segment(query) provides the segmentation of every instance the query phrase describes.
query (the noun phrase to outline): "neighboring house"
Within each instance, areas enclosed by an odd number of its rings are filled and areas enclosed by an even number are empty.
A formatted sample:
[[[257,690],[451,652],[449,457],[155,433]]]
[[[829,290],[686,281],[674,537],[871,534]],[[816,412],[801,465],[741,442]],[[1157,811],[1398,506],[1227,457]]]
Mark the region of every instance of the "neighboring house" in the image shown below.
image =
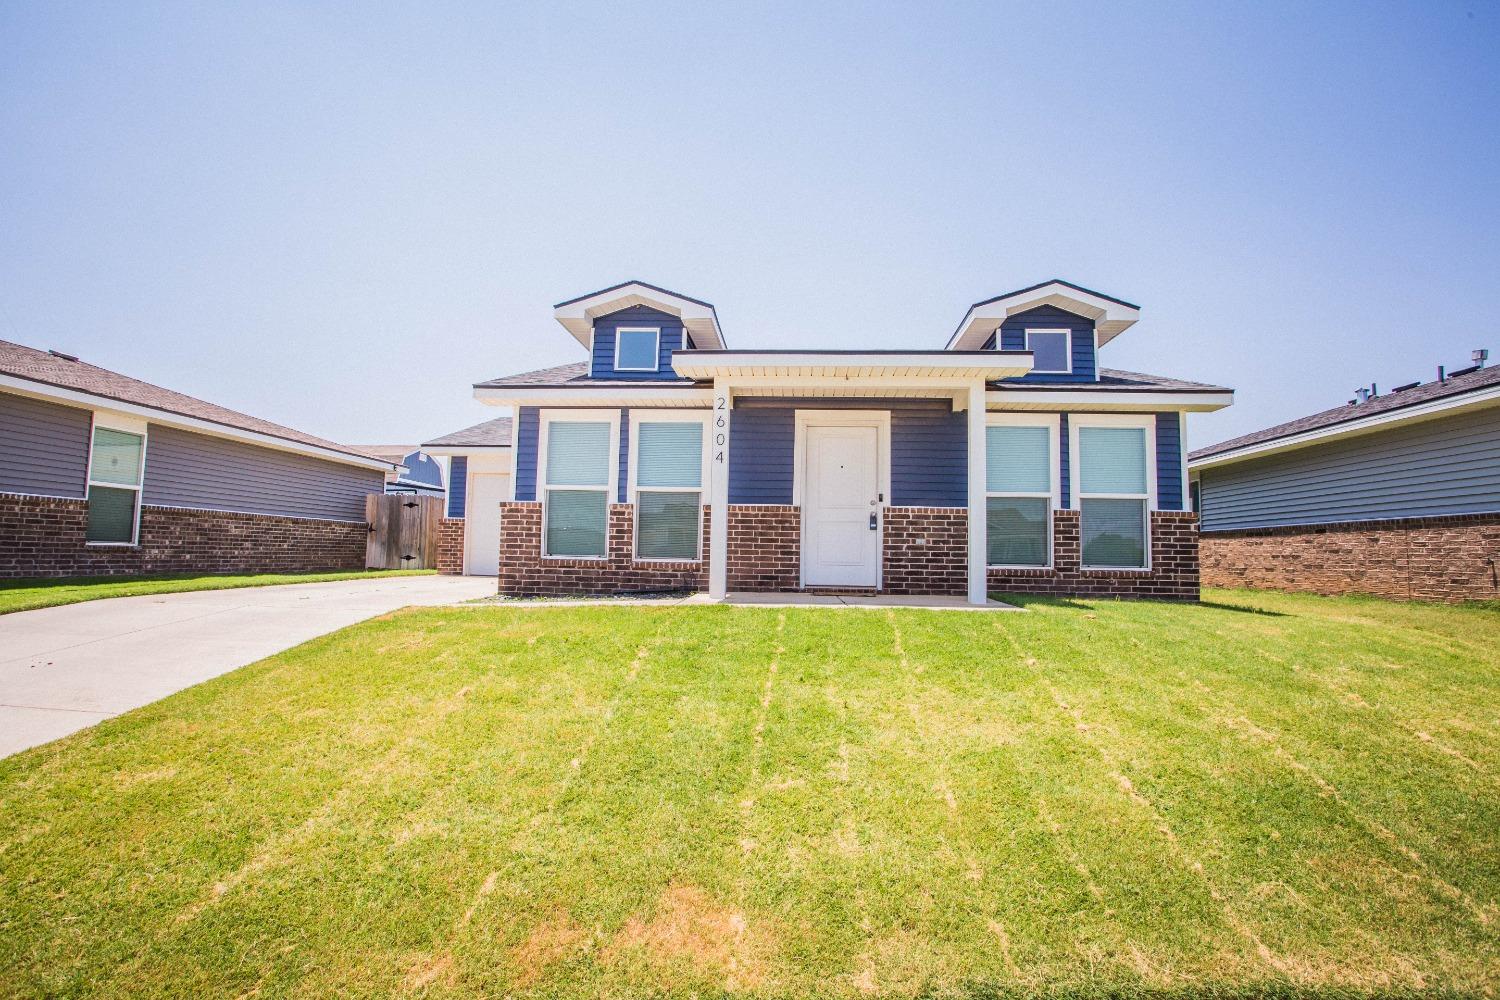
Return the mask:
[[[499,590],[514,595],[705,589],[716,599],[731,591],[839,590],[901,594],[954,594],[982,604],[987,590],[1196,599],[1198,592],[1196,517],[1186,509],[1185,426],[1188,412],[1216,410],[1232,403],[1228,388],[1101,368],[1100,351],[1139,319],[1138,306],[1061,281],[1050,281],[975,304],[941,350],[729,350],[713,305],[642,282],[626,283],[558,304],[553,315],[588,354],[587,361],[478,383],[476,399],[515,410],[514,469],[499,509]]]
[[[441,498],[445,496],[444,476],[441,464],[417,446],[409,445],[353,445],[358,451],[378,457],[394,466],[386,475],[384,492],[388,494],[400,494],[430,496]]]
[[[1192,452],[1190,468],[1201,517],[1203,573],[1206,584],[1457,601],[1500,598],[1500,371],[1475,366],[1424,384],[1413,383],[1381,396],[1364,391],[1347,404]]]
[[[511,417],[501,417],[443,436],[421,446],[429,455],[449,458],[449,487],[446,517],[440,526],[438,569],[443,572],[490,576],[497,575],[500,546],[500,502],[512,499],[512,459],[514,426]]]
[[[354,449],[90,365],[71,356],[0,341],[0,577],[40,577],[178,572],[241,572],[363,568],[366,538],[365,495],[381,491],[388,463]]]

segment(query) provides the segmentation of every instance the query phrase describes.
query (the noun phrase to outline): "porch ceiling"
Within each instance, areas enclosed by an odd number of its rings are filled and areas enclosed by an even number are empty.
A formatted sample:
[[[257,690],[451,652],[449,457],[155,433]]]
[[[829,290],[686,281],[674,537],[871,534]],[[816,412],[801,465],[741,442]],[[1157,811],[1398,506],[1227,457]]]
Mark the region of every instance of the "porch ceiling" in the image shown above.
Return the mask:
[[[828,379],[860,384],[862,390],[883,384],[892,389],[946,383],[966,382],[975,379],[993,380],[1024,375],[1034,367],[1031,352],[1018,351],[680,351],[673,355],[672,366],[679,375],[699,380],[726,379],[739,391],[742,385],[748,388],[779,383],[784,387],[804,388],[804,381],[818,380],[829,389]]]

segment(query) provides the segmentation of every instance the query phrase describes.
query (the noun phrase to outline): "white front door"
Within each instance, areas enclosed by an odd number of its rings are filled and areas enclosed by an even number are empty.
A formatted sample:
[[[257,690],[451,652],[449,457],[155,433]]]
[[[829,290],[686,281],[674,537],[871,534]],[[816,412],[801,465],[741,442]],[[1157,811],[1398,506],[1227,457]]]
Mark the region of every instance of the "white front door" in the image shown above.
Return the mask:
[[[510,497],[510,477],[508,473],[470,473],[466,505],[465,572],[469,575],[496,576],[499,568],[500,516],[499,504]]]
[[[880,582],[881,506],[879,464],[879,427],[872,425],[811,425],[806,428],[804,447],[805,460],[803,534],[803,583],[808,586],[878,588]]]

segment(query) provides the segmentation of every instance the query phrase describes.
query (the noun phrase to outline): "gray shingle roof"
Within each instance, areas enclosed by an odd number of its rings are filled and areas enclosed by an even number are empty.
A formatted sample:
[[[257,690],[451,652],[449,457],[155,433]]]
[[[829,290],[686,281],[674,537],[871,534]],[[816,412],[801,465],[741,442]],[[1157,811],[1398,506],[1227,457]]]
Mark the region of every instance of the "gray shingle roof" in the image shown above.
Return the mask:
[[[1233,391],[1226,387],[1149,374],[1101,368],[1097,382],[1087,383],[1049,382],[1003,382],[1003,387],[1007,390],[1017,389],[1029,391],[1051,391],[1061,389],[1083,391],[1164,391],[1225,393]]]
[[[83,362],[0,339],[0,372],[45,385],[74,390],[107,399],[151,408],[240,430],[258,433],[296,443],[322,448],[365,459],[378,458],[354,447],[337,443],[278,424],[248,415]]]
[[[510,446],[512,441],[512,418],[507,416],[494,419],[445,435],[423,444],[422,448],[437,447],[481,447]]]
[[[1455,396],[1500,384],[1500,366],[1450,376],[1443,382],[1436,381],[1374,397],[1363,403],[1346,404],[1201,448],[1190,453],[1189,460],[1193,461],[1241,448],[1361,419],[1381,413],[1393,411],[1447,397]]]
[[[695,384],[691,379],[662,380],[620,379],[599,379],[589,378],[589,362],[577,362],[545,369],[497,378],[475,384],[475,388],[556,387],[579,387],[588,386],[610,388],[691,386]]]

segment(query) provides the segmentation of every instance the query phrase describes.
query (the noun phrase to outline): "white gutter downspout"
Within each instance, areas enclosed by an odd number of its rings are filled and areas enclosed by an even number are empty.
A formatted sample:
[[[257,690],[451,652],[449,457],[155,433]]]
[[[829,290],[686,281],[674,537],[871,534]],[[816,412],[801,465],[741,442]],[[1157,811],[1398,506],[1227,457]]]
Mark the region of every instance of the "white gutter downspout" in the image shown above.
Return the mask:
[[[968,577],[967,597],[970,605],[983,606],[987,603],[986,497],[987,485],[985,383],[977,380],[968,387],[967,419]]]

